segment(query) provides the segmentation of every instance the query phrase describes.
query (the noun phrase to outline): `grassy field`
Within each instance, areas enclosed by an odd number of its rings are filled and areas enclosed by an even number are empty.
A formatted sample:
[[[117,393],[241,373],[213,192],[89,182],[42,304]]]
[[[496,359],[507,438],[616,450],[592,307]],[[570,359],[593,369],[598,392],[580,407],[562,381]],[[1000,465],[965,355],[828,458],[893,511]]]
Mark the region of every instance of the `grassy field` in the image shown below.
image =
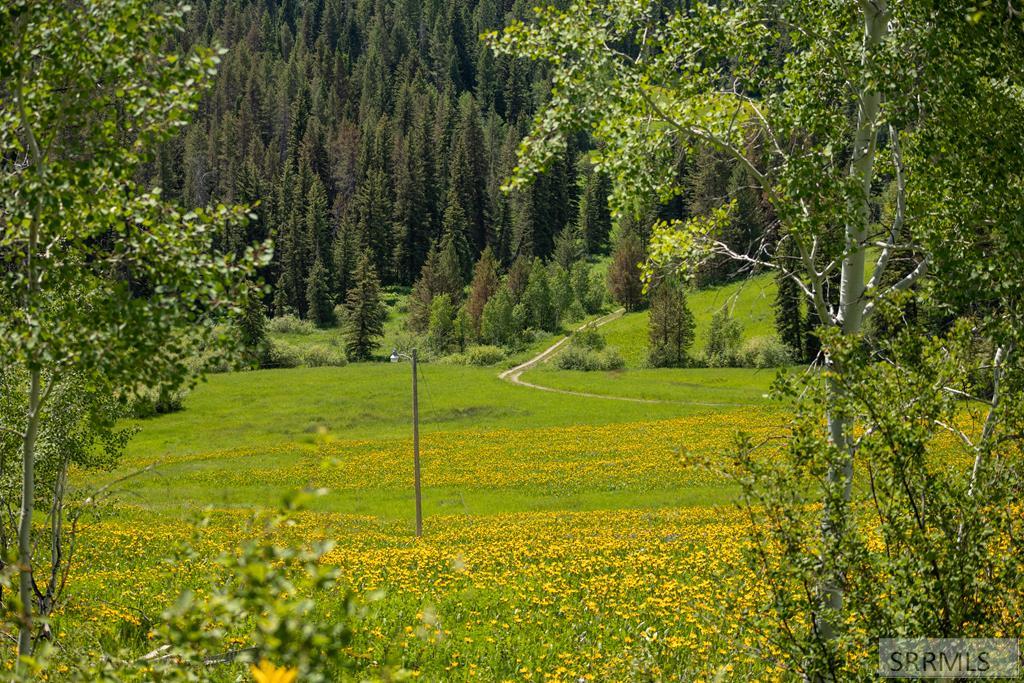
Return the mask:
[[[190,394],[182,411],[142,422],[119,471],[89,478],[92,486],[146,467],[153,467],[121,484],[117,504],[86,530],[68,602],[57,619],[57,630],[81,648],[116,642],[143,653],[154,647],[149,627],[182,589],[203,587],[217,571],[213,558],[256,534],[251,515],[267,515],[288,492],[306,487],[328,490],[274,540],[293,544],[331,537],[338,545],[326,559],[344,569],[345,585],[359,596],[379,595],[357,628],[351,651],[354,660],[403,666],[424,680],[611,680],[708,676],[760,667],[755,651],[756,635],[744,633],[737,613],[762,590],[740,567],[739,544],[744,522],[728,504],[737,493],[729,482],[687,464],[687,454],[719,452],[739,426],[764,434],[782,430],[783,416],[762,398],[770,373],[704,370],[672,371],[656,397],[690,402],[646,404],[545,392],[501,382],[496,369],[423,364],[420,385],[425,538],[414,539],[408,364],[366,363],[337,368],[271,370],[213,375]],[[648,371],[629,371],[619,385],[609,376],[607,391],[644,395]],[[225,666],[210,675],[217,680],[235,680],[242,670]],[[341,594],[321,596],[321,610],[341,609]],[[163,560],[186,540],[193,550],[168,565]],[[548,379],[575,387],[576,372]]]
[[[688,304],[695,318],[697,339],[693,351],[700,352],[705,347],[707,329],[714,313],[724,307],[728,307],[744,327],[744,339],[760,336],[775,336],[773,307],[776,291],[776,285],[771,274],[757,276],[731,284],[688,293]],[[609,345],[618,348],[628,368],[640,368],[644,366],[647,356],[648,312],[642,311],[625,315],[618,320],[603,327],[602,331]]]
[[[739,369],[638,370],[646,353],[646,316],[633,313],[603,328],[630,361],[630,369],[607,373],[567,372],[543,365],[522,375],[524,380],[560,391],[543,391],[498,380],[499,370],[540,352],[560,337],[541,334],[497,367],[482,368],[423,363],[419,375],[425,536],[414,538],[409,364],[378,362],[335,367],[262,370],[212,375],[186,398],[183,411],[131,424],[138,430],[117,472],[75,476],[86,489],[123,477],[114,506],[86,528],[68,602],[58,615],[57,630],[78,648],[125,647],[140,654],[155,647],[151,625],[182,590],[207,588],[220,572],[214,558],[261,534],[259,523],[295,490],[321,490],[305,511],[265,540],[293,545],[331,538],[338,544],[324,560],[343,569],[344,587],[366,605],[349,650],[357,669],[404,668],[423,680],[572,680],[680,679],[765,673],[757,633],[746,633],[740,616],[765,590],[741,565],[740,547],[745,521],[731,506],[737,488],[719,475],[690,465],[690,456],[722,453],[739,427],[762,437],[784,431],[785,415],[764,396],[776,372]],[[730,301],[750,336],[770,333],[771,280],[764,278],[692,295],[691,304],[702,331],[715,310]],[[405,294],[391,291],[383,352],[404,344]],[[294,345],[342,344],[340,329],[273,335]],[[344,608],[342,593],[319,596],[322,616]],[[244,668],[227,666],[205,672],[213,680],[237,680]],[[581,322],[564,321],[565,331]]]

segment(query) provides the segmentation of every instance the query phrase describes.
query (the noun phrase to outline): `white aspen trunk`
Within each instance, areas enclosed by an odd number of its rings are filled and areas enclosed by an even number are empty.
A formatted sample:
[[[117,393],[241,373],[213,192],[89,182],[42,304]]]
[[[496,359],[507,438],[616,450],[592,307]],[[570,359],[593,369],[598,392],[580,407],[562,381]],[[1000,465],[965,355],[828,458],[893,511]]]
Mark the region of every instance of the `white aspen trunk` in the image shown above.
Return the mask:
[[[860,334],[863,326],[865,303],[866,242],[870,220],[869,203],[878,130],[877,123],[882,94],[865,85],[860,95],[857,125],[849,173],[859,184],[862,194],[857,200],[854,218],[845,226],[845,241],[846,253],[842,262],[838,322],[844,335]],[[853,478],[852,425],[850,420],[837,414],[831,407],[827,417],[829,439],[834,446],[846,455],[841,462],[829,470],[828,479],[831,488],[842,488],[841,503],[827,502],[823,511],[822,532],[826,547],[836,542],[841,531],[837,526],[851,498]],[[885,0],[863,0],[864,44],[863,67],[869,68],[872,53],[887,33],[887,9]],[[839,573],[826,570],[821,577],[820,593],[823,607],[838,612],[843,606],[843,578]],[[837,628],[828,616],[818,618],[817,629],[822,638],[830,640],[836,636]],[[842,390],[831,379],[827,384],[828,395],[834,397]],[[834,367],[832,360],[825,360],[828,367]]]
[[[34,368],[31,372],[28,406],[28,418],[23,443],[23,468],[22,495],[19,524],[19,595],[21,606],[18,651],[19,657],[31,654],[33,626],[32,592],[32,566],[31,543],[32,519],[34,496],[34,456],[39,423],[40,395],[40,370]]]

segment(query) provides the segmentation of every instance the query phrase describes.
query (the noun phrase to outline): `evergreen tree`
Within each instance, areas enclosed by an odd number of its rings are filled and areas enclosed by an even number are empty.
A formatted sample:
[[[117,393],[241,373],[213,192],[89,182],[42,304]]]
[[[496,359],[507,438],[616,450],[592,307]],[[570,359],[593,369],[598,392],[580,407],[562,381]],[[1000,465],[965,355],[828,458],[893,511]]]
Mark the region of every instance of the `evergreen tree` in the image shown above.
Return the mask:
[[[429,251],[427,258],[421,270],[420,275],[413,287],[410,295],[408,308],[407,327],[412,331],[418,333],[426,332],[429,324],[431,303],[435,295],[443,291],[440,274],[440,262],[441,258],[439,250],[435,247]]]
[[[306,232],[311,243],[315,261],[320,260],[326,272],[325,281],[329,279],[330,263],[332,255],[332,233],[326,192],[322,183],[319,178],[315,176],[307,194],[306,201]]]
[[[357,190],[353,203],[354,216],[361,249],[368,250],[373,261],[375,271],[381,274],[381,279],[387,279],[393,259],[394,234],[393,227],[392,201],[386,173],[381,169],[372,169]]]
[[[695,322],[687,303],[686,295],[682,284],[672,279],[664,279],[654,284],[650,295],[649,336],[649,350],[648,363],[654,367],[686,367],[689,363],[689,350],[695,338]]]
[[[586,254],[586,245],[577,226],[570,225],[561,231],[556,238],[552,255],[553,261],[566,270],[570,270],[575,263],[585,258]]]
[[[446,290],[451,292],[454,299],[461,298],[461,290],[472,263],[471,247],[467,236],[470,230],[470,225],[457,193],[453,188],[449,193],[449,198],[444,217],[441,249],[442,253],[442,270],[449,281],[458,285]]]
[[[465,217],[466,240],[473,254],[479,254],[487,246],[493,243],[493,236],[489,231],[487,212],[486,183],[488,172],[480,112],[471,93],[464,93],[459,100],[459,117],[454,136],[451,157],[449,191],[455,194]],[[448,205],[452,205],[453,199],[449,198]]]
[[[797,358],[804,358],[806,323],[802,308],[803,294],[798,284],[782,270],[796,271],[794,264],[799,258],[793,240],[786,240],[781,247],[781,253],[775,257],[781,262],[775,277],[777,288],[777,292],[773,307],[775,314],[775,326],[780,340],[789,347]]]
[[[333,277],[333,290],[336,300],[345,301],[349,290],[353,283],[353,276],[360,252],[356,228],[349,218],[342,221],[335,236],[331,251],[334,270]]]
[[[380,298],[380,282],[369,253],[365,251],[359,258],[354,274],[354,283],[348,294],[346,301],[347,318],[346,325],[346,354],[351,361],[369,360],[372,353],[379,345],[379,340],[383,335],[383,328],[386,317],[386,310]]]
[[[486,303],[493,296],[500,286],[497,261],[492,250],[489,246],[484,250],[474,268],[473,278],[470,285],[469,297],[466,303],[466,308],[474,338],[479,337],[481,330],[481,320]]]
[[[520,254],[513,262],[506,277],[506,281],[507,287],[511,295],[514,300],[519,300],[525,291],[530,275],[532,264],[531,259]]]
[[[319,327],[329,327],[335,325],[334,302],[331,295],[328,271],[322,260],[318,256],[309,274],[306,294],[308,317]]]
[[[267,346],[266,323],[266,316],[265,307],[262,300],[262,291],[253,285],[250,289],[239,323],[239,331],[241,342],[249,361],[257,364],[264,355]]]
[[[558,327],[558,318],[552,296],[547,270],[540,259],[536,258],[533,262],[526,288],[523,295],[523,302],[526,308],[529,325],[537,329],[552,332],[556,331]]]
[[[645,257],[644,249],[638,237],[631,232],[621,237],[618,241],[612,254],[612,259],[608,271],[608,289],[613,299],[628,311],[639,310],[644,304],[643,288],[639,266]]]
[[[607,175],[587,166],[581,177],[581,186],[576,223],[577,229],[583,238],[586,252],[592,254],[607,253],[608,241],[612,226],[611,212],[608,203],[608,198],[611,192],[611,183]]]

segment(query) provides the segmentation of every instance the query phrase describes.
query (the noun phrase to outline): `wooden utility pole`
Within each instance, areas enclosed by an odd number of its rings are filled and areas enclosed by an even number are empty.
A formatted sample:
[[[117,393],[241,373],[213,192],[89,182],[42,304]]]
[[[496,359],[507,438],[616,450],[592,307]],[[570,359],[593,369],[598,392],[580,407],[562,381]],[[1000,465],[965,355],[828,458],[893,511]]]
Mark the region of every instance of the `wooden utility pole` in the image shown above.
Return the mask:
[[[421,483],[419,448],[418,415],[417,365],[417,351],[414,347],[411,352],[412,378],[413,434],[414,438],[414,476],[416,523],[416,538],[422,537],[422,516]]]

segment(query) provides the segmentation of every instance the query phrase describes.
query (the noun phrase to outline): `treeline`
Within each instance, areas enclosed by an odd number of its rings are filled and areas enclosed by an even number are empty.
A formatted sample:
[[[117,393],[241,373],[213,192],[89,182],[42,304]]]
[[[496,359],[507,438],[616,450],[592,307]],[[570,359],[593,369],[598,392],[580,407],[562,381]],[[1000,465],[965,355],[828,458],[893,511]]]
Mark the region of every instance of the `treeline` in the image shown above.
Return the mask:
[[[729,197],[738,198],[735,225],[727,239],[743,250],[770,219],[744,171],[708,151],[679,171],[690,190],[684,199],[613,227],[607,200],[611,182],[588,163],[589,140],[576,138],[534,185],[508,194],[499,189],[516,163],[516,150],[534,113],[550,94],[544,66],[493,54],[478,37],[528,14],[534,0],[375,0],[268,0],[261,2],[199,0],[195,5],[179,47],[217,43],[227,48],[214,88],[204,99],[192,125],[160,149],[146,169],[147,179],[190,207],[218,201],[256,204],[257,221],[218,238],[219,247],[233,251],[270,236],[276,244],[273,262],[260,273],[272,289],[263,303],[274,316],[293,314],[321,325],[333,325],[335,305],[347,303],[364,253],[381,285],[413,286],[444,258],[460,289],[469,283],[475,266],[488,248],[500,272],[515,270],[517,259],[558,262],[567,274],[586,256],[617,250],[616,258],[634,272],[655,219],[682,217],[714,207]],[[631,309],[644,305],[636,273],[613,274],[612,295]],[[725,260],[708,264],[698,284],[728,281],[739,271]]]
[[[549,258],[561,232],[580,229],[590,252],[606,250],[611,223],[607,207],[608,181],[593,172],[580,156],[581,145],[572,145],[535,186],[507,196],[499,187],[514,165],[516,149],[530,119],[547,92],[545,73],[525,61],[493,56],[478,38],[481,33],[501,28],[511,17],[525,14],[530,3],[488,0],[478,2],[302,0],[251,2],[196,2],[181,49],[193,43],[218,43],[227,48],[214,90],[205,98],[193,124],[181,136],[162,147],[150,167],[151,181],[191,207],[216,201],[257,204],[258,219],[243,232],[220,236],[220,247],[235,250],[259,238],[275,238],[275,259],[262,275],[275,291],[267,302],[274,314],[318,315],[310,294],[327,292],[338,303],[346,299],[360,255],[366,251],[382,284],[413,285],[433,248],[454,247],[464,279],[486,247],[506,266],[519,255]]]

